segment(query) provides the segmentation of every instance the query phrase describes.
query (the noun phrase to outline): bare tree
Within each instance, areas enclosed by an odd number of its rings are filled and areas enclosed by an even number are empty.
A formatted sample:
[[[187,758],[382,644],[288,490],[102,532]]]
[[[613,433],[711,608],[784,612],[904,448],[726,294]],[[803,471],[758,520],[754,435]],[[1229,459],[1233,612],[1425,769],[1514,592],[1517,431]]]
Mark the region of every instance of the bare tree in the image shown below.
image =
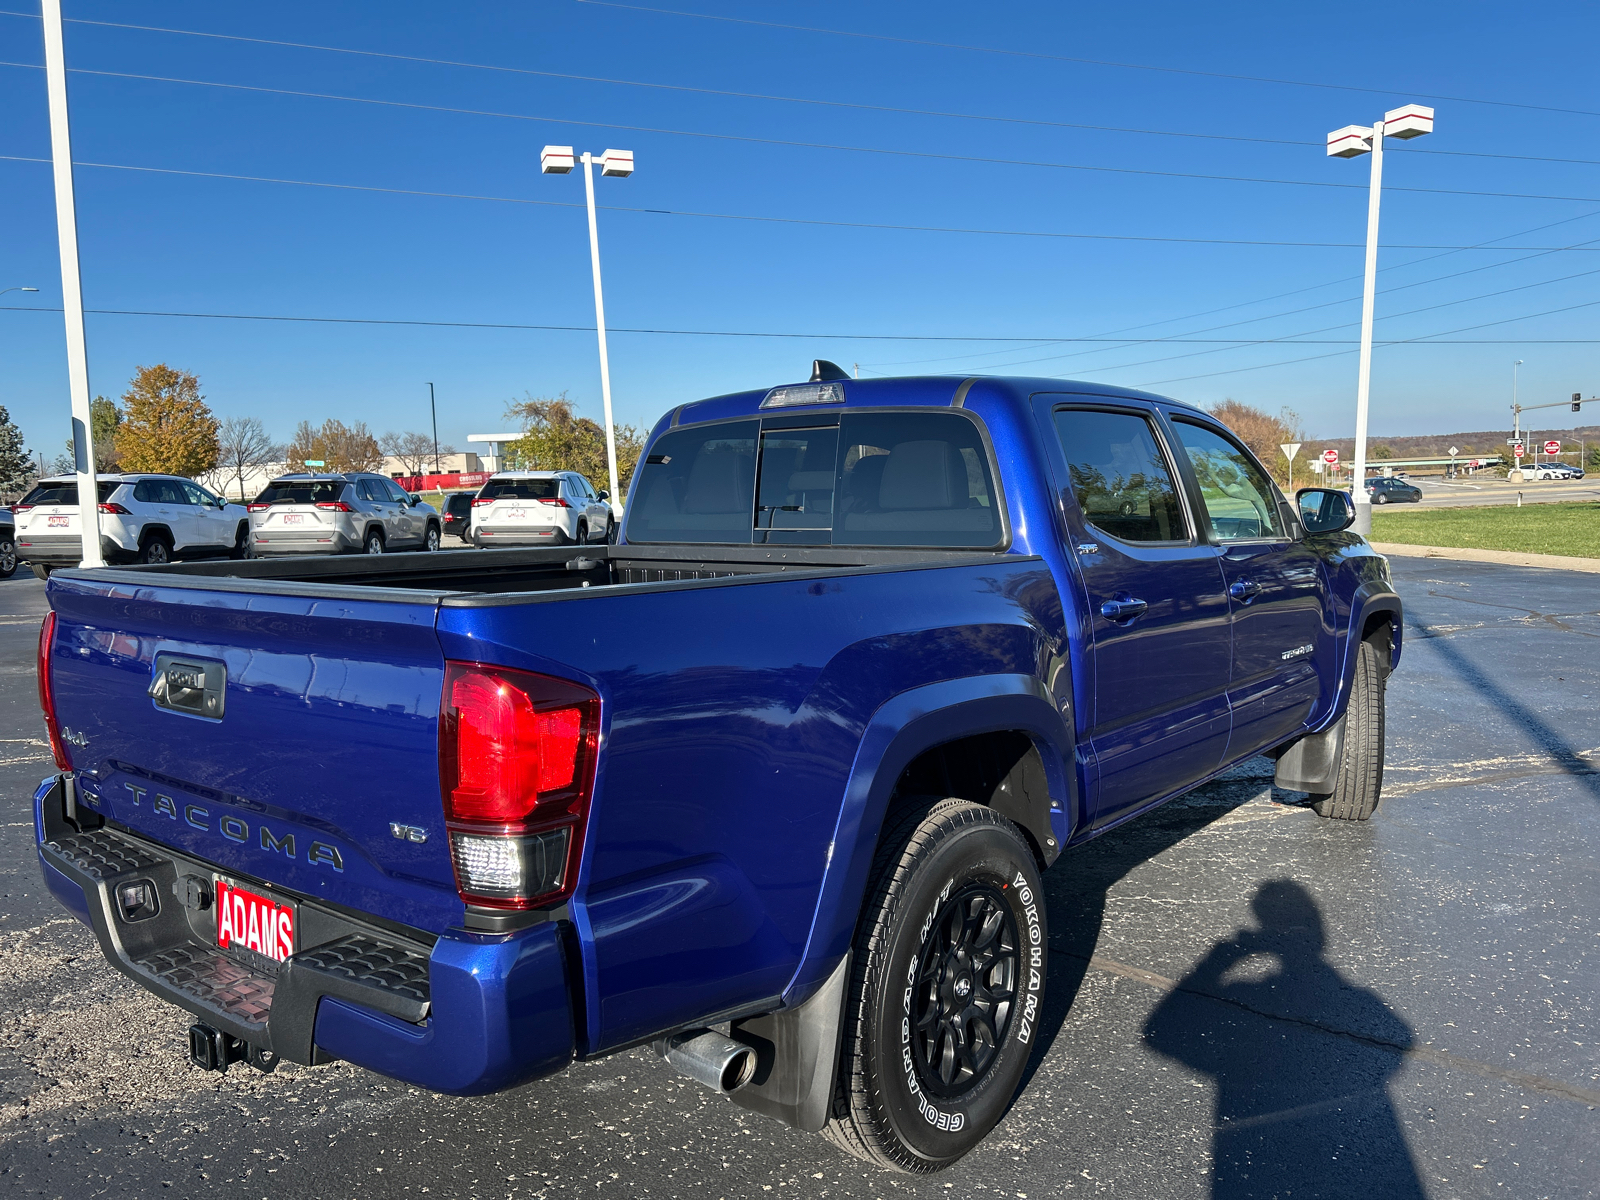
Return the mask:
[[[219,466],[236,479],[243,498],[245,475],[281,458],[282,447],[271,441],[259,417],[228,417],[221,424],[217,434],[220,453]]]
[[[399,459],[406,475],[422,475],[437,462],[435,445],[430,435],[415,430],[402,433],[388,432],[379,441],[385,455]],[[456,454],[454,446],[441,444],[437,448],[437,456]]]

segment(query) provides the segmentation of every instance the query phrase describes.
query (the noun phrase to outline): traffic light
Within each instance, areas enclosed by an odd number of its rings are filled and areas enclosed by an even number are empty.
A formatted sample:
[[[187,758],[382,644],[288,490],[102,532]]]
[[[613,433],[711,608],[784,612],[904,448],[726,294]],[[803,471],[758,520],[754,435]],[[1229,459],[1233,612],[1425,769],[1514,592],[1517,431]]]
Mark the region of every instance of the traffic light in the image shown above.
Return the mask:
[[[1574,412],[1581,412],[1581,393],[1573,393],[1571,401],[1571,410]]]

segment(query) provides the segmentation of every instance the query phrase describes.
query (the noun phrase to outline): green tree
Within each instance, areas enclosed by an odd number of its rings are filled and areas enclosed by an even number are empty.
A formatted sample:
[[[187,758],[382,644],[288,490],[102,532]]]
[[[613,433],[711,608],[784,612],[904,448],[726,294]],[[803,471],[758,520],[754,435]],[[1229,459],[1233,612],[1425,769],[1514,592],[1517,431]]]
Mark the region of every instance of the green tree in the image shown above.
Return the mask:
[[[120,460],[116,447],[116,437],[124,415],[114,402],[103,396],[95,396],[90,405],[92,442],[94,447],[96,471],[103,473],[119,470]],[[75,449],[73,441],[70,437],[66,443],[66,455],[75,462]]]
[[[565,393],[553,398],[537,398],[528,393],[522,401],[509,403],[505,416],[521,423],[524,436],[506,447],[507,458],[527,470],[572,470],[584,475],[598,489],[609,488],[609,472],[604,427],[591,419],[579,416]],[[614,428],[619,486],[625,497],[645,441],[644,432],[632,425],[619,425]]]
[[[218,423],[202,396],[198,379],[194,374],[173,369],[163,363],[152,367],[139,367],[124,397],[124,417],[114,437],[122,467],[126,470],[160,472],[191,476],[213,469],[219,461]]]
[[[1600,471],[1600,444],[1589,448],[1587,456],[1586,470],[1593,470]]]
[[[1285,406],[1277,415],[1228,398],[1210,408],[1211,414],[1233,431],[1283,485],[1289,478],[1289,463],[1279,446],[1305,440],[1300,416]]]
[[[10,492],[23,490],[35,475],[35,469],[31,457],[25,449],[21,433],[4,406],[0,406],[0,491]]]
[[[1372,459],[1381,461],[1391,459],[1395,456],[1392,448],[1386,444],[1380,443],[1372,448],[1370,456]]]

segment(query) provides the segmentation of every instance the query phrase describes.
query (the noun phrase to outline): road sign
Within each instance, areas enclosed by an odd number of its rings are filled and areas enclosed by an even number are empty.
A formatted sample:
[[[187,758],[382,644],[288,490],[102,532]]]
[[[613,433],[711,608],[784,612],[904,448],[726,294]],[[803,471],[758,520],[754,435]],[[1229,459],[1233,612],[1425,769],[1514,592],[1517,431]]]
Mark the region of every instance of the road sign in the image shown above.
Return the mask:
[[[1311,463],[1311,467],[1314,472],[1320,474],[1324,471],[1324,463],[1319,459],[1314,459]]]
[[[1548,455],[1559,455],[1562,451],[1562,442],[1555,440],[1549,440],[1544,443],[1544,452]]]
[[[1447,452],[1450,456],[1455,457],[1459,452],[1457,447],[1451,446]]]
[[[1520,443],[1513,444],[1513,453],[1515,458],[1519,460],[1524,456],[1524,446]]]
[[[1469,467],[1473,469],[1478,469],[1480,465],[1480,460],[1474,459],[1470,461]]]
[[[1302,445],[1301,443],[1289,443],[1287,444],[1280,444],[1280,449],[1284,454],[1287,460],[1292,461],[1296,456]]]
[[[302,461],[304,465],[310,467],[324,467],[326,464],[325,460],[313,460],[307,459]]]
[[[1323,452],[1322,459],[1326,464],[1335,465],[1339,462],[1339,455],[1336,449],[1328,449]]]

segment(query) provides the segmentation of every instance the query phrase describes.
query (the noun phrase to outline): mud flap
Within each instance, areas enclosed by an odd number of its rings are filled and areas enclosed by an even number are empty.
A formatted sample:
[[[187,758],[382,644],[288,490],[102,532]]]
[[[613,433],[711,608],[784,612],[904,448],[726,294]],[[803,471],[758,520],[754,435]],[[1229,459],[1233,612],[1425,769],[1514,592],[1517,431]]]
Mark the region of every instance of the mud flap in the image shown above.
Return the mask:
[[[1336,723],[1320,733],[1309,734],[1278,751],[1274,783],[1278,788],[1324,796],[1333,792],[1341,760],[1346,718],[1341,717]]]

